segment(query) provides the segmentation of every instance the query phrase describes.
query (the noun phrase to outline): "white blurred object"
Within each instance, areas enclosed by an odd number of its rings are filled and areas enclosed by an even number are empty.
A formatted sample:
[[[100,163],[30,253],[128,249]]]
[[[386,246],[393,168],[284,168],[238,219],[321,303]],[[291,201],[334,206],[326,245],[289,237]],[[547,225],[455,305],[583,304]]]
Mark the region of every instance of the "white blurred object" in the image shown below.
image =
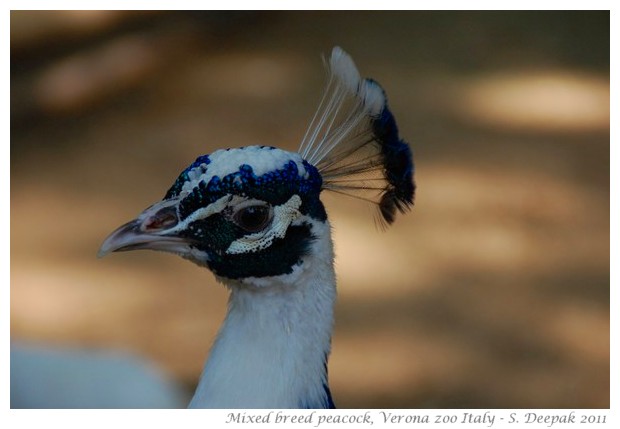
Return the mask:
[[[28,343],[12,343],[10,356],[11,360],[10,390],[11,408],[186,408],[189,398],[182,388],[168,378],[151,363],[141,358],[119,351],[71,348]]]

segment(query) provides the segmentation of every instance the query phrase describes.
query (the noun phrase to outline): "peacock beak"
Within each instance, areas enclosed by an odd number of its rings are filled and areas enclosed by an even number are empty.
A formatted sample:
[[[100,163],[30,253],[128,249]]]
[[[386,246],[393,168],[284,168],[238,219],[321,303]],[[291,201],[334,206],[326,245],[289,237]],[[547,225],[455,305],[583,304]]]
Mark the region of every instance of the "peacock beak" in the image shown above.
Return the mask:
[[[155,205],[145,211],[135,219],[119,227],[106,238],[100,248],[97,256],[100,258],[112,252],[146,249],[179,253],[186,252],[190,243],[187,239],[177,235],[174,228],[178,222],[175,208],[171,206],[159,208]]]

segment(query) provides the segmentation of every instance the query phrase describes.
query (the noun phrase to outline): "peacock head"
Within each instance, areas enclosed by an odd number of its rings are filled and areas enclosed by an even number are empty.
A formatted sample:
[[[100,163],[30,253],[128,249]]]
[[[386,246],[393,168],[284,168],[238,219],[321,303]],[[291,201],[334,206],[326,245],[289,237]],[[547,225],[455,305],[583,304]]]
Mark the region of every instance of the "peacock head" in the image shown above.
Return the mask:
[[[257,280],[290,274],[316,253],[325,252],[322,242],[330,238],[326,212],[319,196],[323,189],[360,198],[377,205],[380,222],[386,225],[394,221],[396,211],[404,212],[412,205],[415,190],[412,155],[408,144],[400,139],[395,120],[388,106],[384,91],[375,80],[362,79],[348,54],[336,47],[333,51],[329,63],[330,78],[324,96],[297,153],[266,146],[253,146],[221,150],[199,157],[181,173],[163,199],[146,209],[134,220],[120,227],[105,240],[99,252],[100,257],[114,251],[149,249],[174,253],[210,269],[219,277],[246,283],[260,284]]]
[[[220,150],[198,158],[180,174],[163,199],[146,209],[134,220],[120,227],[107,238],[100,250],[101,256],[113,251],[144,249],[160,250],[175,253],[199,265],[206,266],[218,276],[234,280],[278,276],[290,273],[311,250],[312,243],[318,232],[312,226],[325,223],[327,218],[325,210],[319,198],[322,186],[321,176],[316,168],[301,158],[299,154],[265,146],[250,146],[241,148]]]

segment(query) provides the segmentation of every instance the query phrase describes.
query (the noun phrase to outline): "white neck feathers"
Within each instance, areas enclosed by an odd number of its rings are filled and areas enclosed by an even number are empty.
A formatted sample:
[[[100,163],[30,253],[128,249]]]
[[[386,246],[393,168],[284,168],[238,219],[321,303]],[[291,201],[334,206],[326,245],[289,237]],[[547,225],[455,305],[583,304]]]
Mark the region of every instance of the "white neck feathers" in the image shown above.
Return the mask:
[[[270,278],[244,279],[243,283],[223,280],[231,289],[228,312],[205,366],[190,408],[319,408],[328,406],[326,363],[329,352],[333,320],[333,308],[336,294],[332,244],[328,223],[313,222],[313,233],[317,238],[312,245],[312,250],[290,274]]]

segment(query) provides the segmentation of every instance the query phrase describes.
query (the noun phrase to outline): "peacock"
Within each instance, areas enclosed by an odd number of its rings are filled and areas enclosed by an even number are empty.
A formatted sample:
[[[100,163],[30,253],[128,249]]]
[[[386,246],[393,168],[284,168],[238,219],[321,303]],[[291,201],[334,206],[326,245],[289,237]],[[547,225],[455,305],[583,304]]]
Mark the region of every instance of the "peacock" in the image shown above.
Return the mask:
[[[324,190],[360,198],[377,206],[376,219],[383,227],[392,224],[398,212],[405,213],[413,206],[415,190],[413,156],[409,145],[400,138],[395,119],[388,106],[385,92],[375,80],[361,78],[352,58],[339,47],[334,47],[327,62],[328,81],[318,108],[296,153],[271,146],[251,146],[223,149],[199,157],[183,170],[162,199],[146,209],[135,219],[119,227],[106,238],[99,251],[100,257],[111,252],[148,249],[173,253],[209,269],[230,292],[226,317],[215,339],[189,408],[335,408],[328,381],[327,361],[330,353],[336,295],[333,245],[328,217],[320,196]]]

